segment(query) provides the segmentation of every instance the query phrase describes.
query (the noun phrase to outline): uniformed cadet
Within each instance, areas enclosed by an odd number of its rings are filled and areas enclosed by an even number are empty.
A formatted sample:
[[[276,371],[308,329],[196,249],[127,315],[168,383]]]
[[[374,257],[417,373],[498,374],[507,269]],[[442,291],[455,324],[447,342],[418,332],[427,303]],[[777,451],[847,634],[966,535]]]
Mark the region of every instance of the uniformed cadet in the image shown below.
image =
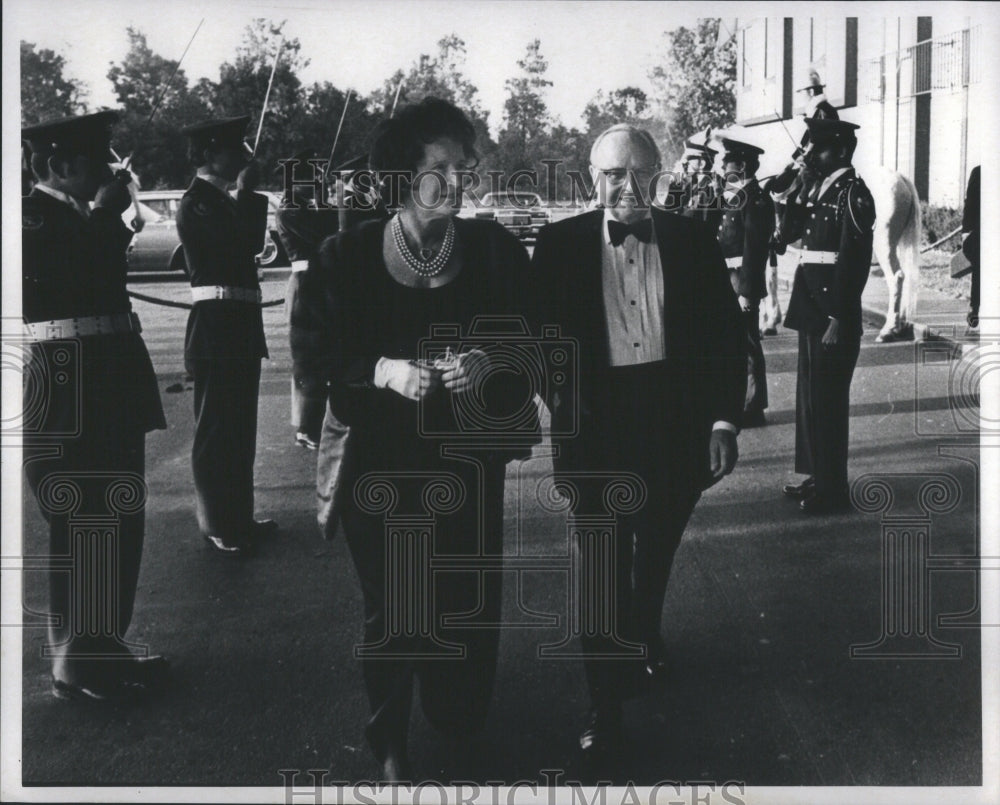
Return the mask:
[[[685,150],[682,156],[682,163],[686,179],[683,188],[683,201],[680,213],[685,216],[706,222],[713,229],[717,227],[721,220],[721,201],[722,189],[718,174],[713,169],[714,161],[718,151],[709,145],[706,132],[704,143],[698,138],[688,139],[685,144]]]
[[[261,314],[261,295],[255,258],[264,246],[268,207],[267,197],[255,192],[260,173],[243,138],[249,117],[208,120],[182,130],[190,138],[189,153],[198,174],[182,198],[177,215],[177,227],[191,278],[193,307],[188,320],[185,344],[185,365],[194,378],[195,431],[192,458],[199,528],[210,546],[222,553],[234,556],[251,551],[259,538],[278,530],[273,520],[254,520],[254,477],[260,362],[267,354]],[[238,190],[234,199],[227,190],[235,182]]]
[[[292,157],[291,172],[283,174],[292,181],[285,181],[285,192],[275,216],[275,224],[283,246],[291,264],[291,270],[286,291],[286,314],[290,317],[298,296],[304,274],[321,241],[338,230],[338,211],[333,207],[320,206],[325,194],[325,184],[322,170],[308,161],[317,157],[314,149],[306,149]],[[291,383],[291,424],[296,427],[296,444],[312,450],[318,449],[326,405],[324,397],[308,396],[302,388],[303,378],[294,365]],[[279,171],[287,171],[285,165],[279,165]]]
[[[144,651],[133,652],[124,639],[132,617],[144,538],[145,470],[145,433],[166,427],[154,370],[126,291],[126,250],[133,234],[120,217],[131,201],[125,180],[114,177],[109,166],[111,130],[119,115],[107,111],[38,124],[21,131],[36,185],[22,201],[23,286],[22,302],[31,359],[24,373],[24,410],[25,474],[49,527],[49,550],[53,565],[49,572],[49,642],[43,653],[52,659],[53,694],[61,698],[114,700],[160,687],[167,679],[167,660]]]
[[[803,483],[786,485],[783,493],[799,500],[802,512],[821,513],[848,508],[849,502],[847,470],[850,384],[858,356],[862,331],[861,296],[869,275],[875,216],[873,197],[850,163],[857,143],[854,124],[842,120],[807,119],[810,143],[803,157],[806,169],[802,191],[789,198],[782,213],[779,231],[784,244],[802,239],[785,325],[800,332],[796,408],[796,472],[808,475]]]
[[[755,177],[763,149],[731,138],[722,137],[723,150],[722,165],[725,187],[723,195],[724,209],[718,229],[718,239],[729,270],[731,284],[740,304],[748,338],[748,385],[741,424],[743,428],[765,425],[764,411],[768,404],[765,361],[761,341],[759,318],[760,302],[767,294],[765,280],[774,216],[773,206],[768,195],[762,190]]]

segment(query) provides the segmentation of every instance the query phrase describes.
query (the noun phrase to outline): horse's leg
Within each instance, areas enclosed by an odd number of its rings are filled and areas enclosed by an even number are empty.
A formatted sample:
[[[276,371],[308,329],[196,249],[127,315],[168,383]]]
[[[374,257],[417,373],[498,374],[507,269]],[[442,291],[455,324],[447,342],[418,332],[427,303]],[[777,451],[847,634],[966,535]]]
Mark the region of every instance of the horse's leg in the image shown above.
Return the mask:
[[[894,335],[902,334],[907,325],[902,307],[903,287],[905,277],[899,257],[893,230],[894,221],[891,217],[886,224],[876,223],[874,242],[874,250],[886,281],[889,299],[885,323],[876,339],[879,342],[894,340]]]
[[[776,334],[777,325],[781,323],[782,316],[778,294],[778,277],[777,266],[772,266],[768,263],[765,276],[767,296],[765,297],[761,306],[761,313],[760,328],[762,333],[768,335]]]

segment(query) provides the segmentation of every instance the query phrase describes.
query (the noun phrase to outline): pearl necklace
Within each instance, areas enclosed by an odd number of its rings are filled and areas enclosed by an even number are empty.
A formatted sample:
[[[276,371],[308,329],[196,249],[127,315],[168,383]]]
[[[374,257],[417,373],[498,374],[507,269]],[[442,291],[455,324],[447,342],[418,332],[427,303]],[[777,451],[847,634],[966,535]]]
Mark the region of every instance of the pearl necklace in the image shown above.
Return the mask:
[[[449,219],[446,232],[441,246],[437,254],[431,259],[423,259],[422,253],[420,258],[412,252],[405,238],[399,213],[392,218],[392,233],[395,245],[397,250],[410,270],[421,277],[428,278],[436,276],[444,270],[452,254],[454,243],[454,226],[453,221]]]

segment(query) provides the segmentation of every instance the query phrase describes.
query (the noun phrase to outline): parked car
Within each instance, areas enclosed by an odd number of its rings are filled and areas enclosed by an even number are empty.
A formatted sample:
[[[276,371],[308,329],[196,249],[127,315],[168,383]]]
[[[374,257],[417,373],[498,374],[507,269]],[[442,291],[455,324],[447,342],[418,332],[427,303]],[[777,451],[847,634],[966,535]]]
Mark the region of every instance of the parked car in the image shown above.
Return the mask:
[[[145,224],[134,236],[128,250],[127,255],[130,272],[165,272],[172,271],[187,272],[183,251],[176,228],[176,215],[184,190],[164,190],[159,191],[138,191],[137,197]],[[279,194],[265,192],[269,201],[268,230],[263,251],[256,257],[261,267],[277,267],[289,264],[277,234],[274,219],[280,200]],[[136,212],[134,205],[123,213],[123,220],[132,228]]]
[[[486,193],[479,204],[466,208],[462,214],[467,217],[495,220],[520,238],[532,238],[536,236],[540,228],[551,221],[550,212],[543,206],[541,197],[537,193],[520,191],[509,191],[498,193]]]

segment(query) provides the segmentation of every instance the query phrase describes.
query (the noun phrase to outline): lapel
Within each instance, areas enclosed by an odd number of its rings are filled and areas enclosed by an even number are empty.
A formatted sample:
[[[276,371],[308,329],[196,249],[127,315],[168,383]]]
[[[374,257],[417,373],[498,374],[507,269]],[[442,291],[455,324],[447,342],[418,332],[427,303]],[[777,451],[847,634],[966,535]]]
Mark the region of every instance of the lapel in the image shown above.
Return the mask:
[[[592,334],[594,341],[594,349],[584,351],[598,357],[600,365],[607,365],[610,360],[610,353],[604,309],[602,268],[604,208],[600,208],[580,215],[580,236],[573,239],[576,253],[567,265],[575,276],[567,278],[566,286],[570,291],[567,301],[580,324],[578,332]]]
[[[653,207],[651,211],[663,275],[664,297],[663,324],[665,354],[671,354],[673,325],[677,323],[683,310],[678,306],[678,302],[685,298],[685,292],[681,285],[683,274],[679,267],[686,265],[689,261],[687,250],[690,239],[690,227],[686,226],[680,227],[679,224],[687,224],[687,220],[675,214]],[[689,232],[681,232],[682,227]]]

